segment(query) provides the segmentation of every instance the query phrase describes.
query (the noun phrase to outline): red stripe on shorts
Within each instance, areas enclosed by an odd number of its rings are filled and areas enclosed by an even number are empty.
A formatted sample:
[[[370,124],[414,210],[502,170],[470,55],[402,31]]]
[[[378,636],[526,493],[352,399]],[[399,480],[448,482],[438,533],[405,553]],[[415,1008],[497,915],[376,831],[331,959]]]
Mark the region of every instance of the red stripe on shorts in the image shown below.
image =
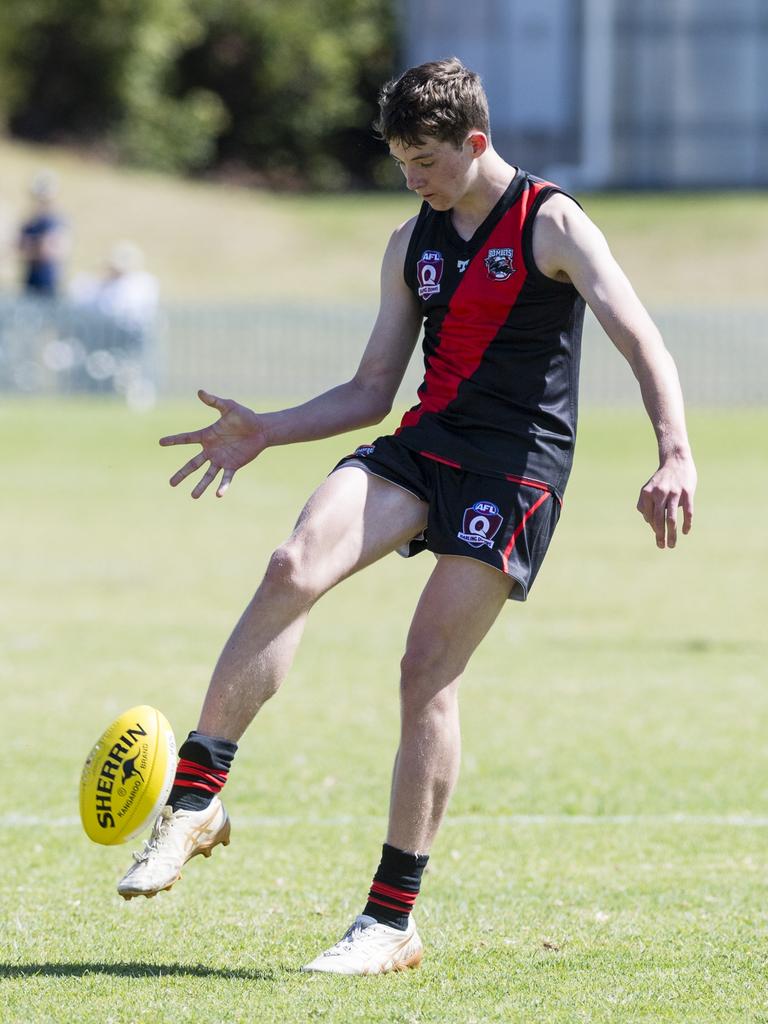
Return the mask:
[[[419,454],[429,459],[456,469],[462,469],[461,464],[448,459],[426,451],[420,451]]]
[[[505,474],[505,479],[510,482],[526,485],[541,490],[549,491],[550,489],[547,485],[542,482],[509,474]]]
[[[523,531],[527,522],[534,513],[547,499],[551,497],[551,493],[546,490],[538,499],[527,511],[516,528],[507,546],[501,555],[504,571],[508,573],[508,559],[520,535]]]

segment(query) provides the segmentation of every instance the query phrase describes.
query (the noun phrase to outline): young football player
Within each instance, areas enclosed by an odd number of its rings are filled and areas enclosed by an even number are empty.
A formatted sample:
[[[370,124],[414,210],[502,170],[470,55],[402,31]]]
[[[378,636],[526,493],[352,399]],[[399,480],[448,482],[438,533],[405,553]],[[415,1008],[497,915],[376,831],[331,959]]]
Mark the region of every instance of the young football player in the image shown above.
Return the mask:
[[[286,676],[313,603],[340,581],[393,551],[411,555],[428,548],[438,558],[413,615],[401,664],[401,736],[395,759],[386,843],[362,911],[340,941],[306,965],[306,970],[347,974],[376,973],[416,966],[423,953],[412,915],[426,862],[457,778],[460,749],[457,693],[464,668],[508,599],[526,600],[556,527],[572,461],[576,430],[579,353],[585,301],[632,368],[658,440],[658,466],[640,491],[638,507],[660,548],[676,546],[680,510],[683,534],[690,530],[696,481],[676,368],[655,327],[597,229],[575,200],[554,185],[506,162],[492,146],[486,98],[478,76],[452,58],[412,68],[382,89],[378,129],[407,184],[422,202],[418,213],[395,230],[382,258],[380,311],[353,379],[296,407],[265,415],[201,390],[200,399],[220,414],[213,425],[161,439],[163,445],[196,444],[202,448],[171,478],[172,486],[204,468],[191,494],[197,499],[219,478],[215,494],[224,495],[236,472],[270,446],[309,441],[378,423],[390,411],[420,330],[424,327],[424,376],[416,402],[393,434],[376,438],[341,460],[304,506],[292,535],[273,554],[259,588],[232,633],[215,668],[196,729],[183,744],[173,791],[148,843],[117,887],[122,896],[151,895],[174,884],[185,861],[229,838],[229,819],[219,796],[243,732]]]

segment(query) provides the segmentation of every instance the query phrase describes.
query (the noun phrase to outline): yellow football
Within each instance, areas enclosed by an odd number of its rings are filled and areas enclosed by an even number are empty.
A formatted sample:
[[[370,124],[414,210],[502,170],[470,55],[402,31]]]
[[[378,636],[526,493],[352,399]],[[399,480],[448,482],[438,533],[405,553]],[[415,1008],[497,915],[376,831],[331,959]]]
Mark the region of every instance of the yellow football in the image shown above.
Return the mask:
[[[153,822],[166,801],[172,786],[176,765],[176,743],[170,724],[162,713],[151,706],[141,705],[125,711],[105,731],[91,750],[83,768],[80,785],[80,816],[85,831],[91,840],[102,845],[115,845],[131,840]]]

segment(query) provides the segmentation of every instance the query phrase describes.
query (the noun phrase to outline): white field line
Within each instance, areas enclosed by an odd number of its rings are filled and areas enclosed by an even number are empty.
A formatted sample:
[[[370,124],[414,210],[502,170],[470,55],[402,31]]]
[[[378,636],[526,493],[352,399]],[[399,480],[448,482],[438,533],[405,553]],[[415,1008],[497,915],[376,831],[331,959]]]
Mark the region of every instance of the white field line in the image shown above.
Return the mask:
[[[483,825],[507,827],[566,826],[691,827],[768,828],[768,817],[733,815],[703,815],[680,813],[660,814],[582,815],[551,814],[531,815],[521,814],[499,815],[485,814],[447,815],[442,828],[454,826]],[[263,828],[267,829],[300,826],[312,828],[355,826],[382,824],[385,820],[384,816],[365,815],[361,816],[348,815],[323,817],[307,816],[234,816],[236,828]],[[29,828],[50,828],[54,829],[80,827],[80,819],[76,816],[48,817],[18,813],[0,814],[0,829]]]

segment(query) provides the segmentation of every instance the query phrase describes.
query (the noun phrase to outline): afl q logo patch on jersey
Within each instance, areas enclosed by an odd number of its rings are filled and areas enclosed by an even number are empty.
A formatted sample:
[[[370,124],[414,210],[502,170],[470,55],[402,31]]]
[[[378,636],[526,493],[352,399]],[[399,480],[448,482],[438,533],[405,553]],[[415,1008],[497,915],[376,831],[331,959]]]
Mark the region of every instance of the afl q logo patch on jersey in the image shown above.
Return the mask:
[[[490,249],[484,261],[488,276],[491,280],[500,281],[507,280],[516,270],[513,265],[514,250],[511,248],[500,248],[498,249]]]
[[[440,283],[443,271],[443,257],[441,252],[428,250],[423,252],[417,264],[418,293],[420,298],[424,299],[440,291]]]
[[[500,529],[503,519],[498,508],[494,503],[486,501],[479,501],[464,511],[462,530],[457,535],[459,539],[474,547],[478,548],[484,545],[493,548],[494,544],[494,538]]]

